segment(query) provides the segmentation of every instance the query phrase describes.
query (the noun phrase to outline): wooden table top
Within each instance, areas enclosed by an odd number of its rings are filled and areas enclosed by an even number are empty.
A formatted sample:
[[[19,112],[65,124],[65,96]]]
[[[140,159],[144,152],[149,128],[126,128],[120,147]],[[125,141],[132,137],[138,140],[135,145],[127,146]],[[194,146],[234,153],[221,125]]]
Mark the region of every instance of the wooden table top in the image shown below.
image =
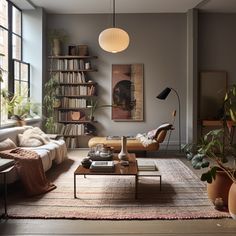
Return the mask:
[[[91,170],[86,168],[81,165],[80,164],[76,170],[75,169],[74,175],[137,175],[138,171],[138,168],[135,154],[134,153],[130,153],[129,156],[129,166],[122,166],[118,157],[117,154],[114,155],[113,160],[115,163],[115,168],[113,172],[109,172],[91,171]]]

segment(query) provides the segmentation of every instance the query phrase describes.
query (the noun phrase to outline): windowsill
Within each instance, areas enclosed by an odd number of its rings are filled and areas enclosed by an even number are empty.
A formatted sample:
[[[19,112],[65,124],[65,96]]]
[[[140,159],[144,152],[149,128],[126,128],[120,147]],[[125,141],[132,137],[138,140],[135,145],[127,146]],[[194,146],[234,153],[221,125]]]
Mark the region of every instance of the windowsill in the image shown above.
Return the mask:
[[[31,125],[42,121],[42,118],[39,116],[38,116],[31,118],[27,118],[25,119],[26,123],[26,125]],[[16,121],[12,120],[9,119],[8,122],[9,123],[1,124],[0,129],[14,127],[18,126],[17,125]]]

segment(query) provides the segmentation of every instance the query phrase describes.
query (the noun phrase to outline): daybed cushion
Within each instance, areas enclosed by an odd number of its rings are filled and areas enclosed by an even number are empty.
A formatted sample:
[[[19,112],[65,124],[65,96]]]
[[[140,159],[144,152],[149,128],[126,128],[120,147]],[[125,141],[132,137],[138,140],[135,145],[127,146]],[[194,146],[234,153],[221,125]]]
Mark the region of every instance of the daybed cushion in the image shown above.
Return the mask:
[[[121,147],[121,140],[113,139],[108,139],[105,137],[94,137],[90,139],[88,144],[90,148],[91,147],[95,146],[98,144],[103,144],[107,146],[113,147],[115,151],[120,151]],[[151,143],[148,147],[144,147],[143,144],[136,139],[127,139],[127,147],[128,151],[144,151],[142,150],[151,151],[155,151],[159,149],[159,143],[157,142]]]
[[[156,139],[159,134],[162,130],[168,130],[172,128],[172,124],[168,123],[165,123],[161,125],[157,128],[148,132],[147,134],[147,138],[152,139]]]

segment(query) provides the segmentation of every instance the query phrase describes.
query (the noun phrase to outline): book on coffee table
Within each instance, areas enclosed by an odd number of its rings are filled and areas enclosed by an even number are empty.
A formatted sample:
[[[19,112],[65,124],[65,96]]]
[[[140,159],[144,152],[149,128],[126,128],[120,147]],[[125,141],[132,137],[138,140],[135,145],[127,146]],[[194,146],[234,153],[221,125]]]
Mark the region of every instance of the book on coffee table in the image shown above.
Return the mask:
[[[154,161],[150,160],[140,160],[136,161],[138,162],[138,170],[141,171],[157,171],[158,169]]]
[[[114,161],[93,161],[90,167],[91,171],[98,171],[105,172],[114,171],[115,166]]]

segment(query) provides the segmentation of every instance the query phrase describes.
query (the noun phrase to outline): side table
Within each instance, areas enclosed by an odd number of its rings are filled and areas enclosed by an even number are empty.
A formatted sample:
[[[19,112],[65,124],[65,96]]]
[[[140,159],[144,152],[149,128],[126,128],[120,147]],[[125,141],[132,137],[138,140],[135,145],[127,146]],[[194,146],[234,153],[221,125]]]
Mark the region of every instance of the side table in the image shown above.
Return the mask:
[[[4,212],[1,216],[1,217],[6,218],[8,217],[7,208],[7,175],[14,167],[14,165],[4,170],[0,171],[0,175],[3,175],[3,179],[4,191],[3,195],[4,197]]]

